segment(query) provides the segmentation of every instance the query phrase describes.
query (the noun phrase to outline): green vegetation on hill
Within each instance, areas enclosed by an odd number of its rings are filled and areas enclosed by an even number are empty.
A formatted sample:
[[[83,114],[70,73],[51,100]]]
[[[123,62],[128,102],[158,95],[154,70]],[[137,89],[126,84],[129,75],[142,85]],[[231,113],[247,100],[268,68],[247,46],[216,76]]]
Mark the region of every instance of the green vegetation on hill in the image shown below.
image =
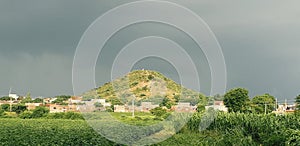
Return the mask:
[[[192,104],[196,104],[200,101],[204,102],[206,99],[204,95],[200,93],[183,87],[160,73],[155,71],[145,70],[138,70],[131,72],[123,77],[117,79],[109,83],[107,83],[100,87],[89,91],[83,94],[83,99],[88,100],[97,98],[101,98],[105,99],[113,104],[125,103],[132,98],[134,94],[137,102],[146,101],[150,101],[158,103],[162,102],[164,98],[168,98],[170,104],[174,105],[177,101],[187,102],[191,102]]]

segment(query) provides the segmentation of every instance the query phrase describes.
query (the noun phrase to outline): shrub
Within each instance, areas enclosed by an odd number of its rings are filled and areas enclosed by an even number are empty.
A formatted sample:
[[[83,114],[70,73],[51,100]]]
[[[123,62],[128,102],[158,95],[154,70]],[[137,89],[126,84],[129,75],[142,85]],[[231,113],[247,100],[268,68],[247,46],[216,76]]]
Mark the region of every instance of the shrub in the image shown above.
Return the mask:
[[[28,119],[32,118],[32,112],[30,111],[26,111],[22,112],[19,116],[19,118],[24,119]]]
[[[164,109],[161,107],[157,107],[155,108],[150,110],[151,114],[152,114],[158,117],[161,117],[167,113],[166,109]]]
[[[32,118],[38,118],[46,116],[46,114],[50,113],[49,112],[49,109],[45,107],[39,106],[38,107],[37,106],[35,110],[34,108],[32,115]]]

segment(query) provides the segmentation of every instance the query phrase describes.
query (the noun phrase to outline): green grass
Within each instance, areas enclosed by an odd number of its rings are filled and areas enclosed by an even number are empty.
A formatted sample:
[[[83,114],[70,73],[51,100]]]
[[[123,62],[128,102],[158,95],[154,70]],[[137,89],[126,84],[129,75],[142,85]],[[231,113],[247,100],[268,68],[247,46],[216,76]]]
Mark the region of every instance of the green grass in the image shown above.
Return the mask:
[[[155,116],[150,113],[136,112],[134,117],[132,117],[132,113],[119,113],[113,112],[115,113],[110,113],[113,117],[120,121],[128,124],[135,125],[143,126],[152,125],[156,124],[162,120],[157,119]]]
[[[115,145],[114,143],[102,137],[97,133],[93,131],[84,120],[65,120],[43,119],[30,119],[26,120],[22,119],[0,119],[0,145],[9,145],[14,146],[19,145],[17,146],[24,145],[101,145]]]
[[[294,145],[300,145],[300,117],[295,115],[277,116],[270,114],[266,115],[231,113],[219,113],[214,121],[206,130],[199,132],[199,127],[198,126],[201,119],[199,114],[195,114],[183,129],[165,141],[153,145],[156,146],[174,146],[197,145],[219,145],[223,146],[230,145]],[[0,119],[0,145],[85,145],[119,145],[108,140],[97,133],[83,120],[49,119],[30,119],[8,118],[6,119]],[[111,133],[115,136],[119,136],[123,140],[133,140],[142,138],[142,135],[132,135],[121,132],[128,127],[121,127],[115,127],[114,123],[110,121],[106,121],[103,126],[107,127],[105,132],[110,132],[114,128],[119,131],[119,134]],[[123,122],[130,122],[130,113],[112,113],[112,116]],[[131,124],[135,124],[148,123],[140,120],[147,117],[152,117],[151,113],[136,113],[136,116],[142,117],[139,119],[132,119],[138,121],[137,123],[132,122]],[[160,127],[153,127],[153,129],[148,130],[148,136],[162,136],[156,134],[160,133]],[[143,126],[141,126],[134,130],[144,133]],[[101,117],[104,122],[107,117]],[[154,118],[150,123],[155,122]]]

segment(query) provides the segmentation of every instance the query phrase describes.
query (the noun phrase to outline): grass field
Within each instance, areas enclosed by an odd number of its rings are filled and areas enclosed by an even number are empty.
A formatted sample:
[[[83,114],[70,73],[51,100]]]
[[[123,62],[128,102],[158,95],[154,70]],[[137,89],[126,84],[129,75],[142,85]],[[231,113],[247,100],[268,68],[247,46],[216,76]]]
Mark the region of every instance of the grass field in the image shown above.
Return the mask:
[[[220,113],[213,122],[206,130],[199,132],[199,123],[201,119],[198,114],[195,114],[183,129],[168,139],[155,145],[160,146],[171,145],[169,146],[202,145],[283,145],[300,145],[300,117],[292,115],[281,116],[269,115],[245,114],[238,114],[230,113],[228,114]],[[48,119],[31,119],[5,118],[0,120],[0,145],[74,145],[119,145],[108,140],[100,135],[91,128],[85,120]],[[128,120],[131,115],[122,113],[114,113],[113,116],[120,120],[130,121],[132,125],[139,122],[143,123],[145,118],[149,118],[149,122],[146,124],[155,124],[156,120],[149,114],[136,113],[140,118]],[[151,134],[159,133],[160,131],[154,128],[153,131],[147,131]],[[123,135],[125,140],[136,135]],[[113,127],[113,123],[108,122],[107,125]],[[122,127],[119,127],[120,132],[122,132]]]

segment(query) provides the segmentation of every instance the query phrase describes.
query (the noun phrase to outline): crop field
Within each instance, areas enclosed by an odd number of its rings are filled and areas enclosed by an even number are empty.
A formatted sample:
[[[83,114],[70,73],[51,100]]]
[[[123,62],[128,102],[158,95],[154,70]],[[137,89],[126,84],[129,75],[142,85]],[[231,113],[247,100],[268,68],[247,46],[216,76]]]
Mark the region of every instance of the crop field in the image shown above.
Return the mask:
[[[200,114],[196,114],[192,117],[184,128],[168,139],[155,145],[159,146],[168,145],[233,145],[300,145],[300,117],[295,115],[278,116],[270,114],[267,115],[259,114],[219,113],[208,128],[200,132],[199,129],[199,125],[202,115]],[[82,120],[52,119],[31,119],[5,118],[0,120],[0,145],[119,145],[119,144],[112,142],[98,134],[88,125],[86,121]],[[150,114],[141,115],[137,113],[140,118],[130,120],[143,122],[145,118],[150,118],[148,124],[155,123]],[[113,115],[121,120],[125,118],[128,123],[128,118],[132,115],[117,113]],[[152,133],[160,132],[159,131],[148,131]]]

